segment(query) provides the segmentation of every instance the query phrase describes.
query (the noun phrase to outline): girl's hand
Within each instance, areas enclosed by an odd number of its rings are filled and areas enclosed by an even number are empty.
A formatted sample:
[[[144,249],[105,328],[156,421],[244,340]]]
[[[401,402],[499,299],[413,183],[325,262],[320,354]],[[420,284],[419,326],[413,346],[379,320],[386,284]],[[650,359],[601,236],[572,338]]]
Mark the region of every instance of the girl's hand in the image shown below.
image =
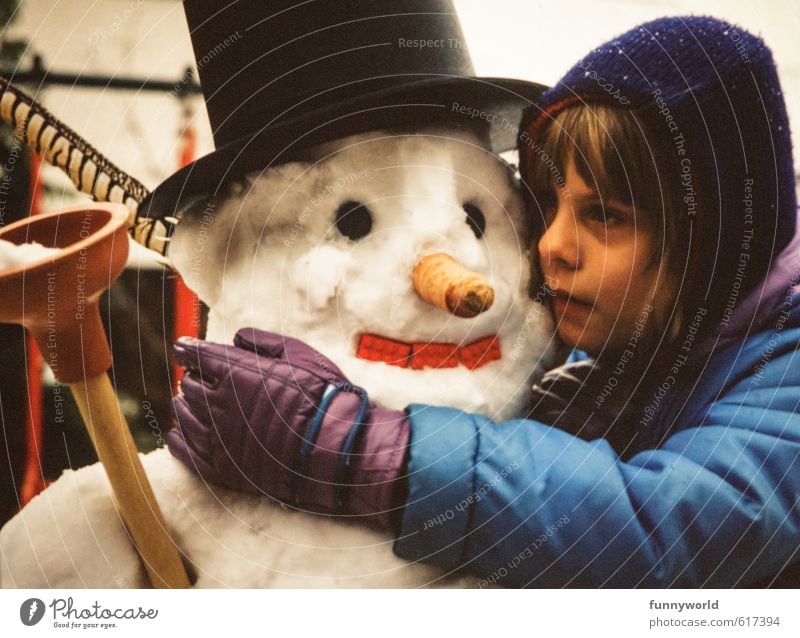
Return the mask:
[[[626,393],[623,388],[609,381],[609,376],[595,360],[584,360],[559,366],[547,372],[538,384],[534,384],[528,418],[560,428],[586,440],[606,438],[618,452],[622,452],[630,441],[630,437],[626,437],[623,413]]]
[[[404,499],[400,473],[409,436],[409,424],[405,413],[378,409],[370,404],[365,391],[351,384],[333,362],[300,341],[251,328],[239,330],[232,346],[184,338],[175,344],[176,361],[188,371],[181,381],[181,392],[172,400],[178,425],[168,433],[168,445],[173,455],[204,480],[233,490],[264,495],[318,513],[367,515],[373,524],[388,528]]]

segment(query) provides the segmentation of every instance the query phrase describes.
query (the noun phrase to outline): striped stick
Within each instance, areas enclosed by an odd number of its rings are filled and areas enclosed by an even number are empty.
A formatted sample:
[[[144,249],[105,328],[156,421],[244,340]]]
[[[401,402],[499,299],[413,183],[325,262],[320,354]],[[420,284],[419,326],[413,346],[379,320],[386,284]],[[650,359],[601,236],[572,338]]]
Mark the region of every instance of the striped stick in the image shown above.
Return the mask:
[[[73,130],[50,113],[33,98],[0,76],[0,118],[14,128],[16,137],[50,164],[59,168],[67,175],[78,190],[99,202],[107,201],[125,204],[130,212],[129,222],[130,232],[135,241],[149,249],[165,255],[172,228],[176,222],[173,217],[163,221],[138,217],[138,207],[150,192],[145,186],[115,165]]]

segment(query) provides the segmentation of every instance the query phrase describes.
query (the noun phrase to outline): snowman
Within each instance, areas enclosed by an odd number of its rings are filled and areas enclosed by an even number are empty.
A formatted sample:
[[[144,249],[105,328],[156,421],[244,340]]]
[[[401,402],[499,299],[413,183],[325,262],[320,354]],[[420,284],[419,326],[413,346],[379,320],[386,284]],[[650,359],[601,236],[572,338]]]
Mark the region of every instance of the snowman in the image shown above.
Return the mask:
[[[532,382],[556,361],[552,325],[530,273],[528,228],[512,168],[494,153],[512,147],[519,110],[542,88],[519,81],[474,79],[455,15],[449,2],[395,2],[388,17],[376,2],[326,3],[312,11],[293,2],[270,2],[209,15],[204,2],[184,3],[198,58],[234,32],[242,38],[199,69],[218,150],[181,171],[155,190],[141,210],[174,224],[167,256],[186,282],[210,308],[206,340],[229,344],[239,328],[250,326],[300,339],[334,361],[352,382],[367,389],[372,402],[397,410],[413,402],[452,406],[503,420],[523,414]],[[234,492],[204,482],[163,448],[141,457],[171,533],[196,587],[355,587],[470,586],[478,582],[466,574],[448,574],[428,565],[407,563],[393,555],[390,535],[356,524],[288,509],[267,498]],[[3,587],[147,587],[146,574],[119,517],[101,465],[66,472],[0,531]],[[432,52],[422,50],[420,42],[458,42]]]

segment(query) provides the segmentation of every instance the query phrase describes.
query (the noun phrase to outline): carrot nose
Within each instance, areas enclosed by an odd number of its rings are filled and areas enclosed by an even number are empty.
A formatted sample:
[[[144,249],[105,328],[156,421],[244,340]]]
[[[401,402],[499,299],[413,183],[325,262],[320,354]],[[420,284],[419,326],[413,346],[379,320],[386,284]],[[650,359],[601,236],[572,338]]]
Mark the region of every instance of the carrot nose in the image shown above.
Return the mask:
[[[472,318],[489,309],[494,301],[494,290],[484,277],[469,270],[453,258],[443,252],[424,256],[415,266],[412,272],[412,281],[417,294],[428,303],[463,318]]]

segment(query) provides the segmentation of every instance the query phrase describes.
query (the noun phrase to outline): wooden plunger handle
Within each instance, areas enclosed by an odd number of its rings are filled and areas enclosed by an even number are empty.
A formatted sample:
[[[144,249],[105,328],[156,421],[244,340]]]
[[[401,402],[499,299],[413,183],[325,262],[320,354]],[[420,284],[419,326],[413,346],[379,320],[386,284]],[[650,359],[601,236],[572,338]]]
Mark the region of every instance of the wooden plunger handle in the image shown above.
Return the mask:
[[[120,510],[143,561],[151,582],[155,588],[186,588],[190,586],[189,579],[176,547],[169,535],[161,512],[150,484],[145,474],[132,437],[107,374],[103,373],[95,378],[70,383],[70,387],[100,460],[105,468]]]
[[[131,435],[107,375],[112,359],[99,311],[99,297],[124,269],[128,253],[126,222],[130,213],[122,204],[84,204],[76,207],[19,221],[0,229],[3,238],[17,244],[33,240],[60,250],[50,261],[24,268],[11,269],[0,277],[0,321],[23,324],[30,330],[59,382],[70,386],[96,450],[109,478],[116,501],[154,587],[188,587],[190,583],[176,546],[170,539],[164,519],[144,471]],[[3,95],[0,106],[11,108]]]

